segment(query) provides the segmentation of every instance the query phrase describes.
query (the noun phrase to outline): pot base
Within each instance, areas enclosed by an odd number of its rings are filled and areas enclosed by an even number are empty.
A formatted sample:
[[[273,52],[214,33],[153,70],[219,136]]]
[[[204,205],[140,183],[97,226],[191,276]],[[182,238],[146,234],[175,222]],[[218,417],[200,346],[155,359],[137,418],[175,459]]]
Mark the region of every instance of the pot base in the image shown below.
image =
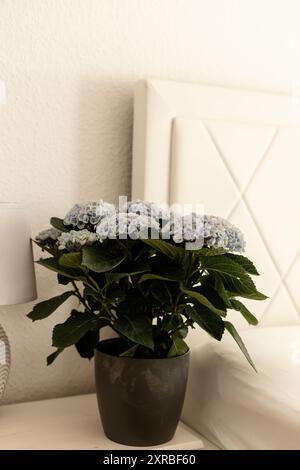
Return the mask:
[[[174,358],[156,359],[139,359],[113,356],[105,352],[114,343],[117,347],[118,338],[113,338],[99,343],[95,351],[95,369],[97,398],[105,435],[110,439],[124,445],[145,447],[159,445],[169,441],[173,438],[180,418],[185,394],[188,373],[189,353]]]
[[[119,444],[124,445],[131,447],[154,447],[156,446],[165,444],[171,441],[175,435],[176,429],[175,430],[175,431],[171,437],[165,438],[159,441],[156,439],[152,441],[146,439],[146,441],[142,441],[142,440],[136,438],[136,436],[133,436],[133,439],[125,439],[116,437],[115,434],[111,435],[111,436],[104,432],[105,436],[110,440],[114,442]]]

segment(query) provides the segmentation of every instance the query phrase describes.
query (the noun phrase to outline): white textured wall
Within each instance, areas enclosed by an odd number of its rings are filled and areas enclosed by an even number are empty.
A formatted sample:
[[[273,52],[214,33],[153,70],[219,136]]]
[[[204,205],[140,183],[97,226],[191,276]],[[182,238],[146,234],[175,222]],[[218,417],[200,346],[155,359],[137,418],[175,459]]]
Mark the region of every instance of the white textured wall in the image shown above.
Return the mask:
[[[289,91],[293,81],[300,81],[300,32],[299,28],[300,4],[299,0],[0,0],[0,78],[6,81],[9,103],[0,109],[0,200],[15,200],[26,202],[29,206],[33,232],[43,228],[51,215],[62,215],[77,200],[93,198],[116,199],[119,194],[129,193],[133,86],[136,80],[147,76],[266,89]],[[45,356],[50,353],[51,329],[54,323],[63,320],[70,305],[48,319],[33,325],[24,315],[31,309],[30,305],[0,308],[0,318],[11,339],[13,365],[5,401],[10,402],[91,391],[93,384],[92,365],[80,359],[75,351],[67,350],[50,369],[45,366]],[[37,269],[38,289],[41,300],[58,292],[54,274]]]

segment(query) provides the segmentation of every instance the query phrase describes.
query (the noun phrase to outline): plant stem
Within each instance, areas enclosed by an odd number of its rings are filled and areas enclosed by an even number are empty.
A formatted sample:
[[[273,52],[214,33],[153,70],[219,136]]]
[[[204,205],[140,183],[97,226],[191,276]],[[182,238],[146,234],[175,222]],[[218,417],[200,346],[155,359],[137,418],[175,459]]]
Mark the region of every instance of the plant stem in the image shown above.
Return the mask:
[[[102,306],[103,308],[108,314],[111,319],[116,320],[116,317],[111,310],[106,304],[103,300],[102,302]]]
[[[72,285],[73,285],[75,291],[75,295],[77,296],[80,301],[89,312],[92,313],[92,312],[86,301],[82,295],[81,294],[79,290],[77,285],[76,285],[75,281],[72,281]]]
[[[174,313],[177,314],[177,308],[179,300],[182,294],[183,293],[179,293],[176,298],[174,305]]]
[[[90,275],[86,274],[88,278],[94,286],[94,288],[97,290],[95,291],[99,293],[100,291],[99,287],[97,283]]]
[[[83,281],[83,283],[90,287],[94,292],[99,293],[100,291],[99,287],[95,280],[89,275],[87,269],[86,269],[82,267],[79,269],[81,269],[86,277],[92,284],[86,281]]]

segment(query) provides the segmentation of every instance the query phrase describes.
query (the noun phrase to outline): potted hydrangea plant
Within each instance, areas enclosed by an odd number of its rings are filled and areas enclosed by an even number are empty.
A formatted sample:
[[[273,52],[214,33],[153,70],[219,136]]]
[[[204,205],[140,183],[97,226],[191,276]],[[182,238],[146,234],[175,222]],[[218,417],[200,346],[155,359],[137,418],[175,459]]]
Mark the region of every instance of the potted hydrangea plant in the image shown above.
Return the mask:
[[[189,357],[189,348],[185,339],[190,328],[200,327],[217,341],[221,340],[225,330],[233,337],[253,368],[253,363],[234,325],[226,320],[227,309],[237,310],[251,326],[257,324],[256,318],[237,297],[261,300],[267,298],[255,288],[251,275],[259,275],[252,262],[240,253],[244,251],[245,243],[242,233],[230,223],[221,218],[194,213],[184,216],[150,202],[130,201],[120,207],[102,201],[76,204],[63,219],[51,218],[52,228],[42,231],[36,238],[36,242],[49,256],[36,262],[55,272],[59,284],[67,286],[67,290],[54,298],[38,303],[27,316],[34,321],[48,317],[72,295],[79,300],[79,308],[71,311],[66,322],[54,326],[52,343],[56,350],[46,359],[49,366],[65,348],[74,345],[81,356],[90,359],[95,355],[96,384],[99,407],[105,433],[109,438],[124,444],[146,446],[159,444],[172,438],[179,420],[185,394]],[[99,342],[99,329],[109,326],[114,332],[116,337]]]

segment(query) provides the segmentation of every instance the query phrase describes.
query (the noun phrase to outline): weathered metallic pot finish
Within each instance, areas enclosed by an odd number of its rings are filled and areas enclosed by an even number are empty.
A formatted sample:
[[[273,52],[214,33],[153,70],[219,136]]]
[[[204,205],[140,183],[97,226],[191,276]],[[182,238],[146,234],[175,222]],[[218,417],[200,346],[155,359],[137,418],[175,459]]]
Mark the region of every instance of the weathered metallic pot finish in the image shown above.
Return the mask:
[[[184,400],[188,375],[189,353],[174,358],[156,359],[141,359],[113,356],[104,352],[116,339],[101,341],[95,351],[95,369],[96,387],[99,409],[104,431],[107,437],[116,442],[132,446],[152,446],[161,444],[172,439],[179,421]]]

